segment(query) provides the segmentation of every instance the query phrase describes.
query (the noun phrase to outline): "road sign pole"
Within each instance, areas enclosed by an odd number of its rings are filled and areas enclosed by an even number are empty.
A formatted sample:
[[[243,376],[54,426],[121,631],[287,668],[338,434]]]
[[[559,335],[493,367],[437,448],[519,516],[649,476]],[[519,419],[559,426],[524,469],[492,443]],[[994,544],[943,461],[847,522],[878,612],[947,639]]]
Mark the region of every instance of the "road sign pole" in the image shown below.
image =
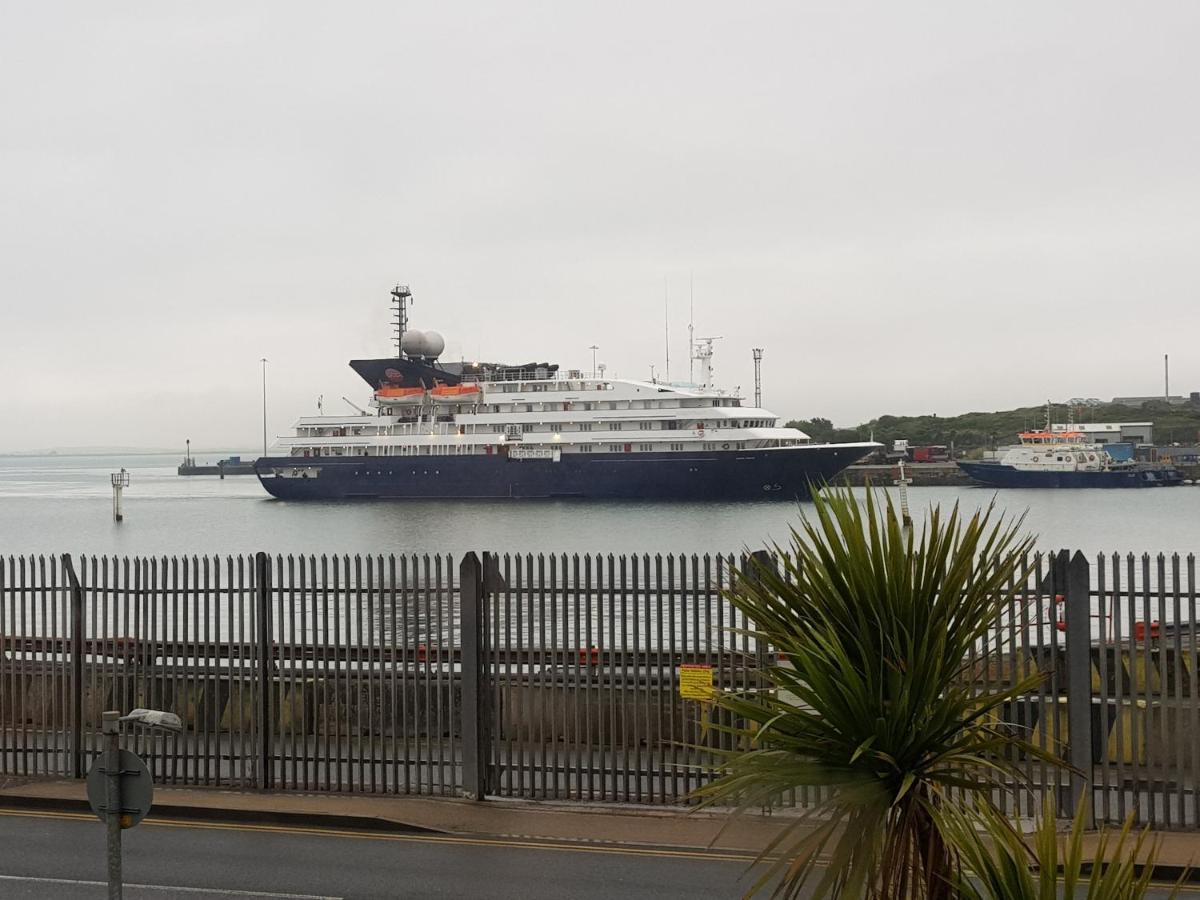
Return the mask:
[[[102,719],[102,727],[105,743],[105,770],[107,786],[106,803],[108,891],[109,900],[121,900],[122,895],[121,820],[122,801],[121,794],[120,711],[104,711]]]

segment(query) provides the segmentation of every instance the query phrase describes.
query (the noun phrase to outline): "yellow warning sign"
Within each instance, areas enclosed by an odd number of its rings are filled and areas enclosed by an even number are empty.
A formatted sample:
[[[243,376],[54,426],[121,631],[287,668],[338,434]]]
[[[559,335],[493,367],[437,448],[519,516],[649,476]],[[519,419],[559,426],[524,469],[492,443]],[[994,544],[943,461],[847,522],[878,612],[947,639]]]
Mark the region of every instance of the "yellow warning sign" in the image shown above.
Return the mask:
[[[683,699],[707,701],[712,699],[714,693],[712,675],[712,666],[700,664],[682,664],[679,669],[679,693]]]

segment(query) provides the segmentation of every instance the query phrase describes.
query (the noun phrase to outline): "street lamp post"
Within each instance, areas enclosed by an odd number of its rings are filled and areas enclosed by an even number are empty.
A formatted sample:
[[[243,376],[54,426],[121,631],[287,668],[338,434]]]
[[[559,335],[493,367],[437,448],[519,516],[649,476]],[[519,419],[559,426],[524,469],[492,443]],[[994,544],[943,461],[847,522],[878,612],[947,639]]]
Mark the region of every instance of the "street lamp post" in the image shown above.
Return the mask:
[[[267,457],[267,379],[266,375],[268,358],[261,358],[262,368],[262,409],[263,431],[263,456]]]
[[[105,745],[104,764],[105,768],[106,794],[107,860],[108,892],[109,900],[120,900],[122,893],[121,807],[120,715],[119,711],[105,711],[102,716],[102,729]]]
[[[150,809],[153,788],[152,779],[144,763],[131,753],[123,752],[120,745],[121,723],[130,722],[178,733],[182,730],[182,722],[177,715],[164,711],[139,708],[124,716],[118,711],[112,710],[102,712],[102,732],[104,739],[104,753],[92,769],[103,778],[97,779],[89,771],[88,784],[88,801],[105,822],[107,831],[107,859],[108,897],[112,900],[121,900],[123,889],[121,830],[137,825]]]

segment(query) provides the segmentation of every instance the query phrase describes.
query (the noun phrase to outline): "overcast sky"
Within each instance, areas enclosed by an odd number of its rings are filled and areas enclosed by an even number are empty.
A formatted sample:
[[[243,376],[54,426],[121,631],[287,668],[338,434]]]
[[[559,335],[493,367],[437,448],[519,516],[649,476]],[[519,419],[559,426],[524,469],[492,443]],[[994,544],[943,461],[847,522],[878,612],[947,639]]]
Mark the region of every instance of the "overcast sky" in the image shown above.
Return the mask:
[[[260,357],[269,357],[271,433],[282,432],[324,393],[327,412],[370,397],[346,360],[389,352],[389,287],[399,279],[413,287],[413,327],[441,330],[451,358],[554,362],[590,369],[590,344],[616,375],[646,377],[664,358],[664,278],[670,295],[672,376],[686,376],[689,273],[693,273],[697,334],[718,335],[717,380],[752,389],[751,347],[764,346],[764,404],[782,415],[853,423],[884,413],[954,413],[1073,397],[1162,392],[1162,353],[1172,354],[1172,393],[1199,390],[1200,5],[1194,2],[824,3],[390,3],[86,3],[10,4],[0,36],[0,450],[82,445],[252,447],[261,439]]]

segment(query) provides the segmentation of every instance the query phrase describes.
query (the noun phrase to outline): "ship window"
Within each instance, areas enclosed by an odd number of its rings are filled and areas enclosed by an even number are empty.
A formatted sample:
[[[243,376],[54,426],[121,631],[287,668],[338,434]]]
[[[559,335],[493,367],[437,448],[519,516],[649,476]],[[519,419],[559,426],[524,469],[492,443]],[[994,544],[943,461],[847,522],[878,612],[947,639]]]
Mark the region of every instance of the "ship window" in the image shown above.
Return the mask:
[[[622,452],[622,446],[615,444],[609,444],[608,447],[609,452]]]
[[[671,419],[669,420],[664,420],[663,427],[668,430],[678,430],[679,426],[678,420]]]
[[[622,429],[622,422],[611,422],[607,424],[610,431],[618,431]]]
[[[522,423],[521,427],[521,431],[524,433],[530,432],[534,430],[532,423]]]
[[[587,422],[585,423],[580,423],[579,427],[579,431],[590,432],[592,429],[592,423]]]
[[[639,429],[644,431],[653,429],[653,423],[648,421],[639,423]]]
[[[671,450],[676,451],[683,451],[683,443],[672,443],[670,446]]]

